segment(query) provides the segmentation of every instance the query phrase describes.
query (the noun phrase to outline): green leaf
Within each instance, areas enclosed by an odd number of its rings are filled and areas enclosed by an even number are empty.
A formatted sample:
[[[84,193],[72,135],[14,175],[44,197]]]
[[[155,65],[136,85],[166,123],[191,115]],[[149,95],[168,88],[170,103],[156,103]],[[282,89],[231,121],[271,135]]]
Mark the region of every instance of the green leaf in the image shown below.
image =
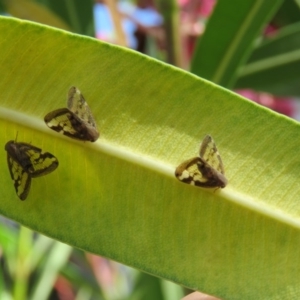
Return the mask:
[[[236,79],[238,69],[245,61],[251,52],[254,41],[265,25],[270,19],[282,2],[282,0],[267,0],[263,1],[259,0],[246,0],[242,1],[236,0],[219,0],[209,21],[203,37],[200,38],[196,49],[191,67],[191,72],[225,87],[232,87]]]
[[[149,300],[155,299],[160,300],[166,300],[181,299],[184,295],[183,288],[178,285],[171,282],[154,277],[148,274],[142,272],[138,272],[137,277],[135,281],[134,286],[132,291],[128,297],[128,300],[140,300],[138,299]]]
[[[93,7],[95,1],[91,0],[84,0],[86,1],[78,0],[35,0],[42,3],[52,11],[59,16],[71,27],[74,32],[91,36],[95,36],[94,30]]]
[[[300,4],[299,0],[294,0],[290,1],[283,1],[282,5],[281,6],[274,16],[272,20],[272,24],[273,24],[277,27],[281,27],[295,23],[300,21]]]
[[[300,30],[300,22],[285,27],[278,31],[276,35],[272,36],[259,45],[253,52],[247,64],[240,70],[239,74],[240,76],[236,84],[235,88],[251,88],[268,92],[279,95],[291,95],[300,96],[300,90],[299,82],[300,78],[300,42],[299,38]]]
[[[104,43],[97,40],[14,19],[0,18],[0,58],[1,82],[0,114],[2,154],[0,158],[1,172],[0,213],[48,236],[90,252],[102,255],[163,278],[227,299],[299,299],[298,281],[300,245],[299,196],[300,192],[299,123],[261,107],[231,92],[186,72],[126,49]],[[29,142],[53,154],[59,159],[59,168],[52,173],[32,180],[32,186],[28,198],[22,202],[17,197],[8,171],[4,146],[6,142],[15,138],[18,131],[18,141]],[[74,141],[49,129],[43,122],[44,115],[50,111],[65,106],[67,91],[73,84],[81,90],[89,104],[102,135],[96,143]],[[210,191],[179,182],[174,176],[175,167],[183,161],[197,155],[200,141],[208,132],[214,137],[224,163],[229,184],[224,190]]]
[[[164,21],[165,39],[164,43],[166,48],[166,59],[168,63],[178,66],[183,66],[182,57],[183,57],[181,49],[181,42],[182,37],[177,33],[180,32],[180,22],[179,9],[179,5],[177,0],[156,0],[159,10],[163,17]]]
[[[95,36],[94,30],[93,9],[94,1],[90,0],[86,1],[76,0],[0,0],[0,7],[13,16],[19,18],[33,21],[66,30],[73,31],[77,33],[93,36]]]
[[[48,256],[44,267],[37,281],[33,294],[30,299],[35,300],[44,300],[48,299],[51,292],[53,286],[56,280],[60,270],[67,262],[71,253],[72,248],[62,243],[56,242],[50,252]]]
[[[15,17],[29,20],[48,25],[52,26],[66,30],[71,30],[71,27],[61,18],[42,5],[31,0],[0,0],[1,4],[5,9],[6,12]]]
[[[133,292],[132,292],[128,298],[128,300],[136,300],[141,299],[150,300],[154,299],[161,300],[165,300],[162,289],[162,280],[158,278],[156,278],[148,274],[140,272],[136,281]]]
[[[80,299],[78,294],[92,294],[93,299],[100,299],[98,300],[107,299],[102,295],[106,293],[104,293],[98,283],[89,262],[86,259],[86,255],[83,255],[83,252],[79,250],[75,250],[72,254],[69,261],[60,272],[62,276],[70,282],[74,286],[78,288],[77,298]],[[86,297],[81,299],[91,299]]]

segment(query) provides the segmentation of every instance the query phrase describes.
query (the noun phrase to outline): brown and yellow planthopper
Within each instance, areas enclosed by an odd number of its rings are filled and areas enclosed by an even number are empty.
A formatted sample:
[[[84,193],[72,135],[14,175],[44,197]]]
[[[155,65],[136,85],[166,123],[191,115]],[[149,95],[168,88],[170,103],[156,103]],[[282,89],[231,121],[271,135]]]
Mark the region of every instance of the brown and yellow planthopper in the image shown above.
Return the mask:
[[[181,181],[188,184],[195,185],[200,187],[213,188],[224,188],[227,184],[227,180],[224,174],[224,169],[221,157],[218,151],[214,141],[210,135],[206,135],[202,142],[200,147],[199,156],[190,159],[182,163],[176,168],[175,173],[176,178]]]
[[[55,170],[58,166],[58,162],[57,158],[48,152],[44,152],[39,148],[27,143],[21,142],[17,142],[12,140],[7,142],[5,146],[5,150],[7,151],[7,161],[10,174],[13,181],[16,192],[18,196],[21,200],[25,200],[27,197],[30,189],[31,183],[31,178],[42,176],[47,174]]]
[[[90,109],[82,94],[79,89],[74,86],[70,88],[68,93],[67,108],[61,108],[53,111],[47,114],[44,118],[46,125],[53,130],[61,133],[71,138],[80,140],[87,141],[95,142],[99,137],[99,132],[97,126]]]

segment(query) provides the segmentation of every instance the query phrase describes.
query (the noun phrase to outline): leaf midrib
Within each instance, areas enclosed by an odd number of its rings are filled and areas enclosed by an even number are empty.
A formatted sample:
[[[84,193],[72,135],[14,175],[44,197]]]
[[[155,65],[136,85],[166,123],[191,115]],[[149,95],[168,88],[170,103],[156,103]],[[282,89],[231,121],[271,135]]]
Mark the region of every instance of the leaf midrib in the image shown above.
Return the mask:
[[[109,143],[107,140],[102,139],[94,143],[85,142],[83,147],[87,147],[93,150],[119,159],[144,168],[154,172],[159,173],[175,180],[174,171],[175,167],[167,163],[136,152],[130,151],[126,148]],[[250,210],[269,217],[278,221],[296,228],[300,229],[300,219],[293,217],[293,216],[262,202],[259,202],[252,197],[238,192],[229,186],[224,189],[214,190],[202,189],[207,192],[216,194],[217,197],[221,197],[240,206],[242,206]],[[72,143],[82,146],[82,142],[71,139],[55,132],[49,129],[42,120],[19,112],[2,107],[0,107],[0,118],[38,131],[55,136],[56,138],[60,138]],[[190,187],[194,189],[199,187]],[[178,184],[184,184],[179,182],[178,182]]]

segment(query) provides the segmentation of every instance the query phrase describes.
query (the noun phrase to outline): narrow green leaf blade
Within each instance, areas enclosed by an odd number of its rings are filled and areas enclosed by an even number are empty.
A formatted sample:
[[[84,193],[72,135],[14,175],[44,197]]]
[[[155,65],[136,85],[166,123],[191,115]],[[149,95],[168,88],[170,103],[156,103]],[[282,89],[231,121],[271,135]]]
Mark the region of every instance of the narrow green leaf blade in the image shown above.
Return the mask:
[[[48,256],[44,266],[41,272],[34,289],[33,294],[30,298],[32,300],[44,300],[48,299],[54,284],[57,278],[61,268],[66,264],[68,260],[71,253],[72,249],[71,247],[62,243],[56,242],[51,250]]]
[[[238,68],[243,64],[250,54],[255,39],[267,22],[272,17],[283,0],[268,0],[264,1],[258,0],[244,0],[246,1],[233,0],[229,1],[225,0],[219,0],[217,5],[208,23],[207,27],[203,36],[199,39],[191,67],[191,71],[197,75],[212,81],[225,87],[232,87],[236,79]]]
[[[290,96],[300,96],[300,88],[299,84],[300,78],[300,38],[300,22],[285,27],[278,31],[276,35],[269,38],[256,48],[253,52],[247,64],[239,71],[239,78],[236,84],[235,88],[251,88],[279,95]]]
[[[2,145],[18,136],[18,141],[29,142],[57,156],[60,166],[52,173],[33,180],[28,200],[21,202],[16,195],[9,174],[4,148],[0,160],[1,170],[0,213],[58,240],[88,251],[105,256],[163,278],[227,299],[299,299],[298,283],[300,244],[299,197],[300,191],[299,124],[294,121],[263,108],[231,92],[183,71],[131,51],[88,38],[18,20],[0,18],[0,69],[4,79],[0,81],[0,140]],[[67,90],[74,84],[82,91],[100,128],[100,139],[96,143],[78,142],[50,130],[43,122],[44,115],[50,111],[65,106]],[[181,183],[174,176],[175,167],[184,160],[197,155],[200,141],[207,132],[213,136],[223,160],[229,184],[224,190],[210,191]]]

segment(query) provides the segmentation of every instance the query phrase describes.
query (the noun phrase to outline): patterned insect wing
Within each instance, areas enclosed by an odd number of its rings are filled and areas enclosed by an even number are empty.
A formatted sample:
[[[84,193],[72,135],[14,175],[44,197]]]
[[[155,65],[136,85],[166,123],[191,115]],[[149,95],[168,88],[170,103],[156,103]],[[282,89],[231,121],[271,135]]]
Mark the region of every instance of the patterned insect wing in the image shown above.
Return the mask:
[[[71,87],[68,93],[68,97],[67,104],[68,108],[64,108],[58,109],[47,114],[44,118],[45,122],[48,127],[69,137],[75,139],[94,142],[99,138],[99,132],[89,107],[80,91],[75,87]]]
[[[200,186],[214,188],[212,187],[224,188],[227,184],[227,180],[225,176],[221,173],[216,170],[201,158],[199,157],[200,162],[198,164],[198,168],[203,177],[207,179],[206,180],[205,184],[201,183],[197,184]]]
[[[225,173],[222,160],[214,141],[210,135],[206,135],[201,144],[200,149],[199,156],[205,161],[212,167],[219,172],[223,174]]]
[[[51,154],[47,152],[43,154],[41,149],[26,143],[18,143],[14,141],[10,141],[5,145],[5,149],[7,152],[7,161],[10,174],[13,181],[16,192],[18,196],[21,200],[25,200],[27,198],[30,188],[31,182],[31,178],[40,176],[45,175],[51,172],[57,168],[58,162],[56,158]]]
[[[79,89],[73,86],[69,89],[68,96],[68,100],[67,105],[70,110],[74,113],[82,120],[90,126],[95,128],[97,131],[97,126],[90,109],[82,94]]]
[[[50,153],[48,152],[42,152],[42,150],[41,149],[31,145],[28,146],[32,146],[23,151],[27,154],[26,155],[30,158],[31,165],[28,169],[29,174],[33,177],[37,177],[45,175],[50,173],[55,170],[58,166],[58,162],[57,158]],[[27,144],[25,143],[18,143],[21,144]]]
[[[177,179],[185,183],[193,185],[205,184],[206,181],[207,183],[207,178],[204,177],[200,171],[199,166],[199,164],[203,164],[202,163],[199,157],[195,157],[184,162],[177,167],[175,171],[175,175]]]
[[[26,199],[30,189],[31,181],[31,177],[16,160],[13,159],[14,153],[13,154],[14,148],[9,146],[7,142],[5,149],[7,150],[7,161],[10,174],[12,179],[14,183],[14,186],[16,193],[21,200],[25,200]]]
[[[48,127],[55,131],[63,134],[69,137],[74,139],[85,140],[89,140],[93,141],[94,137],[89,137],[86,127],[82,121],[72,112],[67,108],[62,108],[53,111],[47,114],[44,118],[44,120]]]

